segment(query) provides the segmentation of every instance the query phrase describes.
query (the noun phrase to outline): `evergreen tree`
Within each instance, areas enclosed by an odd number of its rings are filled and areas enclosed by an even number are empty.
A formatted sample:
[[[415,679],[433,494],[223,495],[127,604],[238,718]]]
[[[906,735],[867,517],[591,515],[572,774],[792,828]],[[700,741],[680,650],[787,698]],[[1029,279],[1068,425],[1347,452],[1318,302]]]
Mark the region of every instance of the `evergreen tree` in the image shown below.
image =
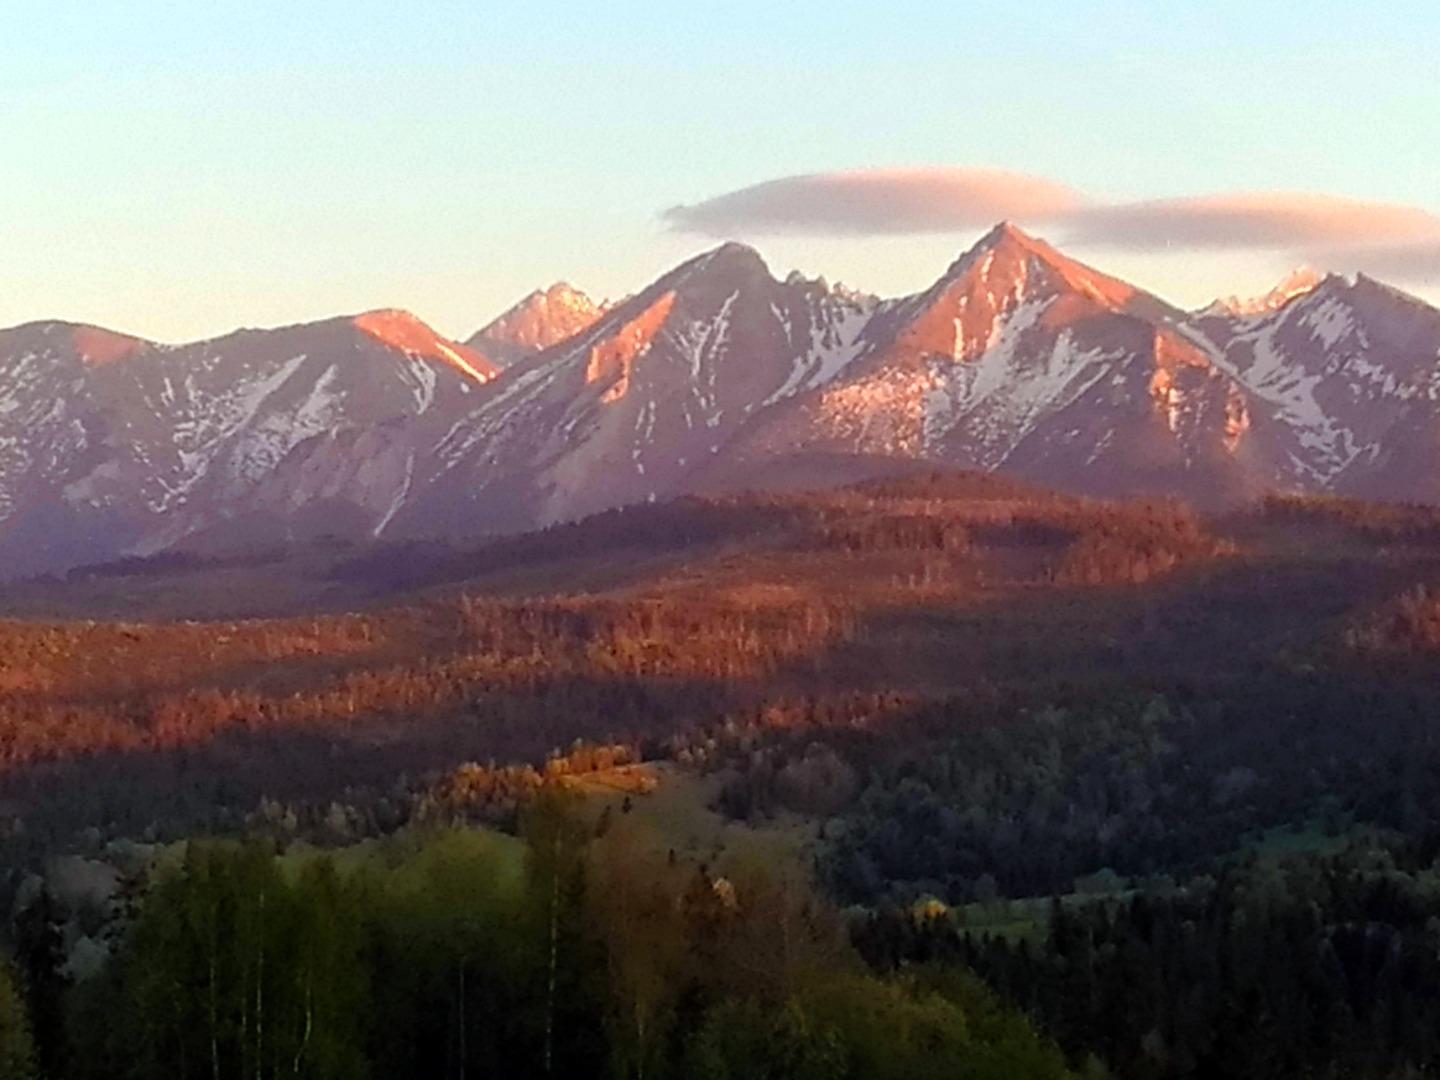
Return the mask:
[[[8,962],[0,961],[0,1080],[36,1080],[40,1075],[37,1050],[25,1001],[17,976]]]

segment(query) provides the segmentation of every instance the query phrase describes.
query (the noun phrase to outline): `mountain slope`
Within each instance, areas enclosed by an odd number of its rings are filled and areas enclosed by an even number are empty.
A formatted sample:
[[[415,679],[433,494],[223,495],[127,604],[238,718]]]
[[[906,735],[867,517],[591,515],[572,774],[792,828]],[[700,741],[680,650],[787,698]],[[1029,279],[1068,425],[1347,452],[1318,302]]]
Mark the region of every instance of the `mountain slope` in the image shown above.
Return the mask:
[[[1440,485],[1431,468],[1440,432],[1440,310],[1361,275],[1352,281],[1332,275],[1295,294],[1277,306],[1242,315],[1210,314],[1197,320],[1197,328],[1220,349],[1220,364],[1245,386],[1260,420],[1253,434],[1271,468],[1273,484],[1282,487],[1415,500],[1440,498]]]
[[[397,530],[422,532],[479,520],[511,528],[570,519],[609,507],[682,493],[750,416],[803,389],[833,377],[846,362],[872,302],[796,277],[776,282],[754,250],[729,243],[688,262],[611,311],[575,339],[512,365],[481,397],[481,403],[437,449],[438,466],[418,501],[397,519]]]
[[[497,371],[480,355],[447,341],[406,313],[380,312],[273,330],[245,331],[184,347],[165,347],[59,323],[28,327],[0,334],[0,369],[10,390],[0,420],[0,559],[11,574],[38,572],[125,554],[153,552],[213,532],[236,544],[251,540],[243,524],[288,455],[311,440],[382,429],[446,424],[440,417],[463,414],[468,395]],[[394,503],[401,481],[370,460],[344,496],[378,521]],[[297,485],[284,492],[276,535],[334,491],[317,492]]]
[[[1440,482],[1430,465],[1440,447],[1440,311],[1369,279],[1291,277],[1260,301],[1222,301],[1193,314],[1083,264],[1006,224],[965,252],[924,292],[883,302],[797,275],[778,280],[752,248],[729,243],[688,261],[615,307],[599,306],[566,285],[534,293],[463,344],[447,340],[407,312],[381,311],[170,347],[65,322],[0,330],[0,575],[15,576],[173,548],[215,550],[331,535],[356,540],[524,530],[636,502],[741,488],[815,488],[934,464],[1008,474],[1087,495],[1168,494],[1215,506],[1274,489],[1440,500]]]
[[[760,421],[741,451],[750,461],[805,451],[922,460],[1052,480],[1070,489],[1103,494],[1181,490],[1209,500],[1246,490],[1245,400],[1237,384],[1215,365],[1209,351],[1184,332],[1182,314],[1150,295],[1073,261],[1009,225],[999,227],[953,264],[936,284],[920,295],[883,305],[863,331],[860,353],[841,379],[809,392],[778,416]]]
[[[136,471],[137,458],[119,433],[123,425],[112,402],[94,397],[88,390],[107,365],[121,366],[153,346],[145,342],[95,327],[59,322],[29,324],[0,332],[0,514],[0,562],[7,576],[32,574],[112,555],[138,534],[127,523],[98,507],[76,509],[88,494],[82,479],[89,475],[97,485]]]

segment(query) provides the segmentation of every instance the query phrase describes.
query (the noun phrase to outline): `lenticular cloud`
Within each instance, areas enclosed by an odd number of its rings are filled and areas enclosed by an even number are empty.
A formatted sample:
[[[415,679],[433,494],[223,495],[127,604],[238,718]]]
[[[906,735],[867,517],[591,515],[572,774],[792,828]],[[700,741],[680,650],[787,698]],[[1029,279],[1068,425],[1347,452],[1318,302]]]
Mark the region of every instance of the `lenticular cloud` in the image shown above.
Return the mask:
[[[933,167],[810,174],[771,180],[666,212],[662,218],[676,231],[724,237],[763,234],[800,234],[824,236],[882,236],[969,231],[1005,220],[1049,226],[1066,243],[1141,252],[1200,250],[1280,250],[1335,266],[1356,262],[1393,268],[1405,276],[1434,276],[1440,264],[1440,217],[1418,208],[1321,195],[1283,192],[1227,194],[1115,203],[1098,202],[1053,181],[1005,171],[960,167]]]
[[[1359,271],[1377,277],[1433,286],[1440,282],[1440,238],[1427,241],[1382,245],[1370,245],[1318,252],[1311,259],[1318,265],[1323,265],[1345,272]]]
[[[1130,250],[1269,248],[1290,249],[1327,248],[1412,242],[1422,238],[1440,238],[1440,218],[1415,208],[1325,196],[1294,193],[1259,193],[1162,200],[1086,207],[1066,220],[1069,241]]]
[[[987,226],[1001,220],[1028,222],[1055,220],[1077,209],[1083,200],[1076,192],[1050,181],[1003,171],[955,167],[858,171],[791,176],[750,186],[693,205],[673,207],[662,216],[674,230],[723,237],[746,233],[860,236],[941,233]]]

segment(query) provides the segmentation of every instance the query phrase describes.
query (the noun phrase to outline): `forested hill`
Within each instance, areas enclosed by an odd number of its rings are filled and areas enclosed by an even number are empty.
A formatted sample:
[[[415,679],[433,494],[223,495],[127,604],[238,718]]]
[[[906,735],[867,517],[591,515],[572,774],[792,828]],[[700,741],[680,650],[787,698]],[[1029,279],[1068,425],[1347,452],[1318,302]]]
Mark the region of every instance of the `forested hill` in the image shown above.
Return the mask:
[[[238,827],[264,797],[323,807],[339,796],[365,807],[361,829],[406,820],[423,777],[467,761],[536,764],[580,740],[654,753],[723,725],[844,717],[889,724],[955,694],[1016,708],[1092,687],[1197,688],[1250,676],[1302,680],[1324,670],[1358,687],[1377,676],[1424,685],[1433,639],[1428,588],[1440,563],[1440,523],[1433,511],[1316,500],[1277,500],[1219,521],[1167,502],[1110,503],[1059,496],[990,476],[928,474],[826,494],[745,496],[642,506],[472,549],[419,545],[363,550],[330,547],[254,563],[242,589],[233,564],[129,564],[50,585],[55,605],[87,610],[133,603],[136,615],[189,603],[192,621],[9,621],[0,626],[0,804],[26,822],[11,840],[38,849],[77,826],[124,837],[177,826]],[[293,574],[368,603],[357,612],[238,620],[197,618],[226,597],[260,602]],[[32,605],[38,583],[11,598]]]
[[[1056,1075],[1108,1069],[1122,1078],[1396,1076],[1440,1065],[1428,1009],[1440,986],[1427,944],[1439,912],[1432,868],[1440,848],[1440,512],[1329,499],[1272,499],[1218,518],[1166,501],[1106,502],[1052,494],[991,476],[926,474],[817,494],[756,494],[649,504],[486,545],[315,546],[235,558],[134,561],[13,589],[0,637],[0,852],[20,981],[0,1007],[27,1013],[51,1075],[208,1075],[218,1059],[248,1075],[439,1075],[460,1063],[582,1062],[552,1075],[751,1076],[755,1061],[787,1062],[774,1076]],[[792,980],[753,983],[735,963],[772,952],[776,912],[805,929]],[[624,796],[538,826],[537,806],[621,775],[645,780]],[[657,778],[703,795],[699,810],[637,813]],[[789,838],[733,868],[716,863],[728,842],[772,828]],[[550,829],[579,829],[563,881]],[[128,620],[32,616],[47,597],[55,614],[130,609]],[[692,812],[729,821],[682,843]],[[547,991],[563,936],[568,988]],[[1245,975],[1246,955],[1264,957],[1265,979]]]

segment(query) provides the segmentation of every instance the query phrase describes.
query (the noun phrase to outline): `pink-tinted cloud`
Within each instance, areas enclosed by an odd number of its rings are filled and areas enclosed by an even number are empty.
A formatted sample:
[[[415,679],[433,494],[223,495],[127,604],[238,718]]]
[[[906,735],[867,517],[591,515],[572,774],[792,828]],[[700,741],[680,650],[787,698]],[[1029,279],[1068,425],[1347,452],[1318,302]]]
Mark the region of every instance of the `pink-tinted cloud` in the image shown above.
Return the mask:
[[[1239,193],[1110,204],[1093,201],[1054,181],[1004,171],[957,167],[936,167],[808,174],[769,181],[665,212],[664,218],[675,230],[729,237],[741,233],[792,233],[863,236],[963,231],[988,226],[1005,219],[1051,225],[1069,242],[1140,251],[1231,248],[1300,250],[1440,242],[1440,216],[1413,207],[1304,193]]]
[[[745,234],[803,234],[829,236],[868,236],[971,232],[1003,220],[1042,225],[1060,244],[1148,253],[1199,250],[1271,251],[1341,272],[1361,271],[1376,277],[1413,284],[1440,285],[1440,216],[1419,208],[1316,194],[1275,192],[1224,194],[1105,204],[1049,180],[996,170],[956,167],[937,167],[828,173],[788,177],[762,183],[664,213],[665,222],[678,231],[728,237]]]
[[[1069,242],[1141,251],[1176,249],[1300,249],[1407,243],[1428,239],[1440,240],[1440,218],[1417,208],[1309,194],[1287,193],[1258,193],[1199,197],[1086,207],[1067,221]]]
[[[1376,278],[1399,281],[1418,286],[1440,287],[1440,238],[1427,241],[1386,245],[1372,245],[1314,252],[1309,257],[1313,264],[1342,272],[1362,272]]]
[[[996,170],[933,167],[929,168],[874,170],[793,176],[758,184],[688,206],[677,206],[665,212],[664,219],[675,230],[729,238],[737,234],[798,234],[848,236],[942,233],[986,227],[1004,219],[1028,222],[1054,220],[1076,210],[1083,201],[1077,193],[1061,185],[1033,177]]]

